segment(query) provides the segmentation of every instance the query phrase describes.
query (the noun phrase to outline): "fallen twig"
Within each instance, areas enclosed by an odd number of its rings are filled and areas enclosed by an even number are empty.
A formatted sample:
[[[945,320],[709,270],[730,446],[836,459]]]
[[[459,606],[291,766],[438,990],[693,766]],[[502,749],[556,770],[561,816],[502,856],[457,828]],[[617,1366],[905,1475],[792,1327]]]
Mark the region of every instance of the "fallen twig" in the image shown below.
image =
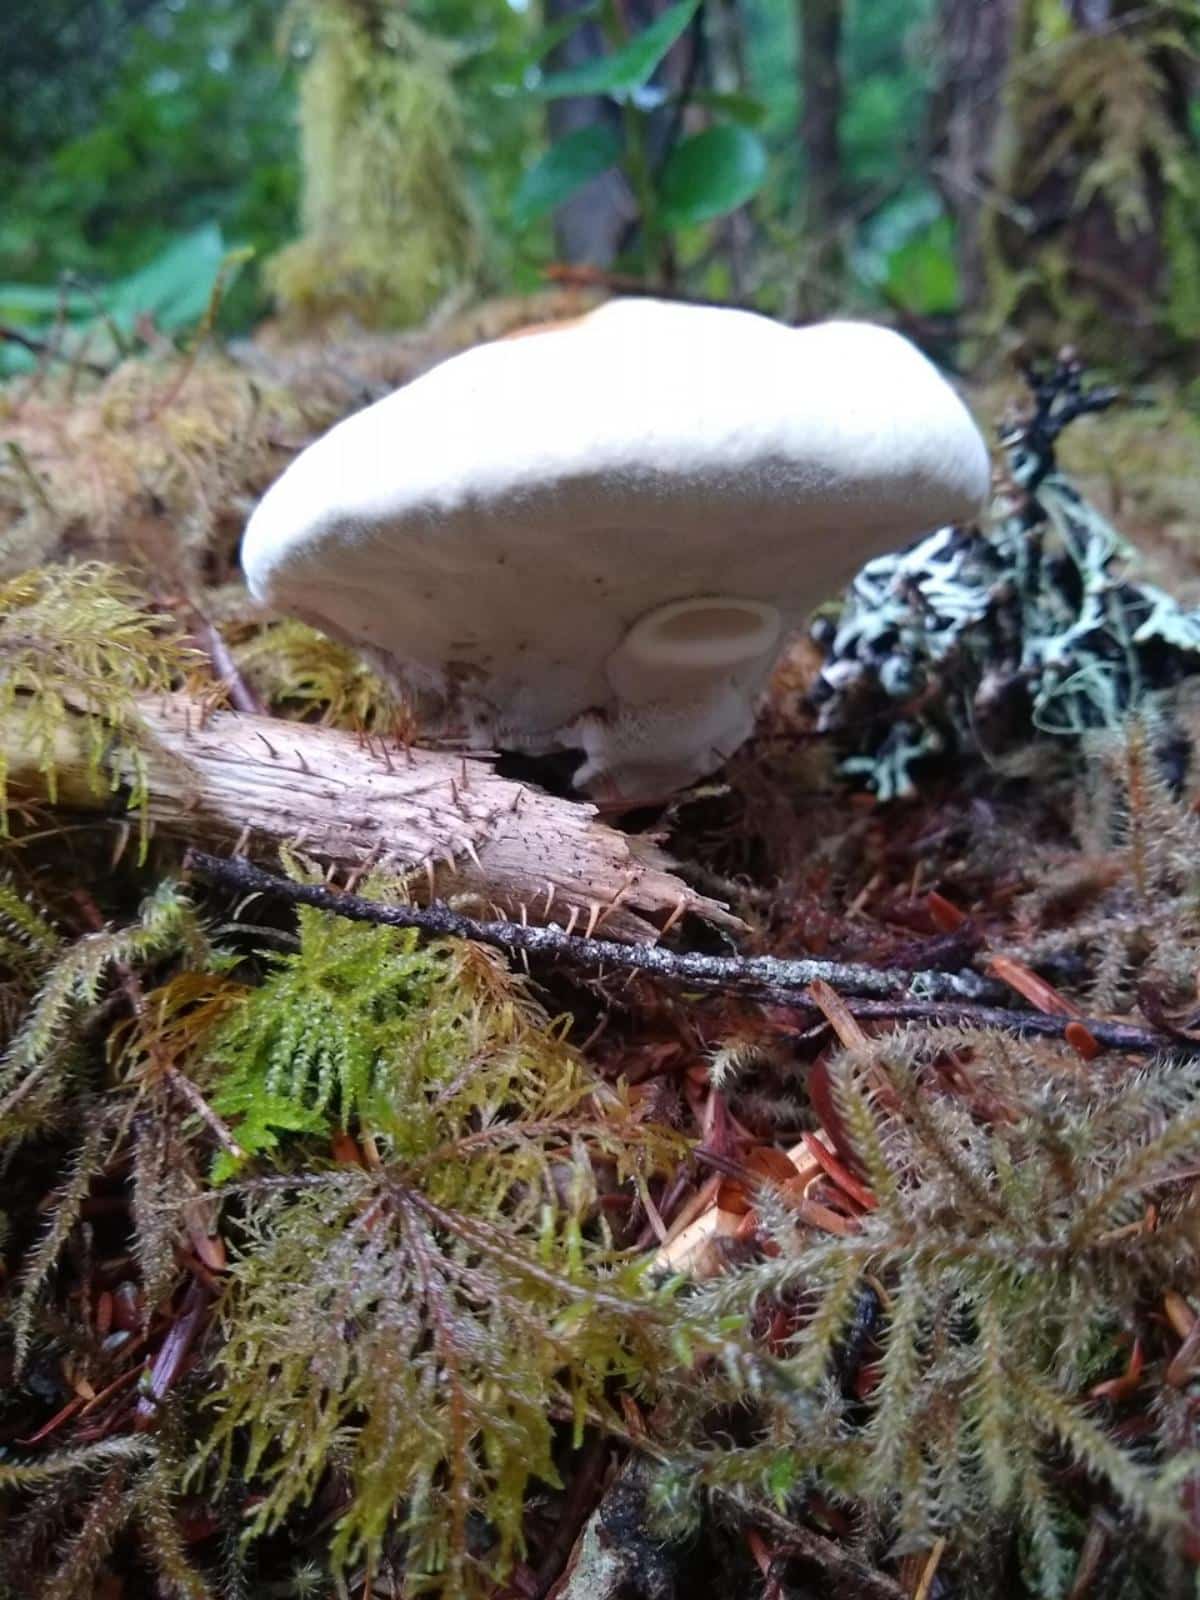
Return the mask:
[[[906,1600],[905,1592],[895,1580],[867,1563],[839,1542],[797,1523],[760,1503],[752,1511],[755,1522],[769,1531],[779,1548],[821,1568],[831,1583],[838,1586],[838,1592],[850,1593],[862,1600]],[[728,1492],[716,1486],[715,1493],[733,1508],[736,1503]]]
[[[187,1291],[180,1307],[155,1358],[137,1404],[134,1420],[135,1431],[149,1431],[156,1426],[164,1398],[174,1386],[184,1369],[193,1345],[203,1326],[208,1313],[211,1296],[208,1290],[198,1279],[194,1279]]]
[[[1022,1011],[982,1002],[993,998],[996,986],[975,973],[912,972],[811,959],[783,959],[767,956],[716,956],[674,951],[658,944],[620,944],[572,935],[555,926],[538,927],[507,921],[480,921],[441,905],[391,905],[268,873],[244,860],[216,857],[192,848],[184,859],[187,871],[244,893],[270,894],[294,903],[311,905],[355,921],[421,929],[433,935],[461,938],[513,953],[537,954],[597,973],[620,971],[641,973],[695,989],[736,993],[827,1019],[808,991],[815,982],[829,985],[845,1003],[849,1015],[857,1020],[918,1021],[941,1025],[1002,1029],[1049,1038],[1064,1038],[1067,1028],[1081,1020],[1097,1043],[1111,1049],[1146,1055],[1189,1048],[1188,1044],[1159,1031],[1111,1021]]]
[[[1200,1053],[1200,1042],[1183,1041],[1166,1033],[1122,1023],[1087,1017],[1079,1019],[989,1005],[907,999],[883,1000],[851,998],[846,1005],[849,1012],[857,1020],[919,1021],[937,1025],[1006,1030],[1046,1038],[1067,1038],[1069,1030],[1082,1024],[1097,1043],[1108,1049],[1138,1054]],[[781,995],[776,998],[780,1005],[802,1009],[826,1021],[816,1003]]]
[[[196,631],[201,644],[212,662],[214,675],[224,688],[233,709],[244,714],[263,715],[265,709],[259,698],[246,682],[223,637],[213,622],[193,602],[191,607],[196,623]]]
[[[996,987],[974,973],[911,972],[813,959],[784,959],[768,956],[718,956],[674,951],[656,944],[623,944],[570,934],[555,926],[535,926],[509,921],[483,921],[463,915],[440,903],[423,906],[389,904],[268,873],[244,860],[218,857],[193,849],[185,855],[186,870],[244,893],[262,893],[323,909],[352,920],[423,930],[431,934],[466,939],[514,953],[536,954],[597,972],[635,972],[679,983],[692,988],[745,994],[789,1005],[802,1005],[805,989],[822,979],[841,993],[900,1002],[914,995],[932,996],[950,1002],[990,995]]]
[[[52,342],[32,335],[25,331],[4,323],[0,328],[0,341],[14,344],[41,358],[50,357],[70,362],[73,358],[69,352],[65,352]],[[109,368],[99,363],[80,360],[79,365],[90,374],[102,378],[108,376]]]

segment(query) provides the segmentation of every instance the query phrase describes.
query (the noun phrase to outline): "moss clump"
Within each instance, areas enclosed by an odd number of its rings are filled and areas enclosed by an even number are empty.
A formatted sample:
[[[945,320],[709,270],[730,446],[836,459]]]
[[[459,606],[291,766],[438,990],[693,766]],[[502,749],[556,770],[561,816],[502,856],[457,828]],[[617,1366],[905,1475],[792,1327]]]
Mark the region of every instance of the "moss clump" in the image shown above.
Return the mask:
[[[49,560],[85,554],[139,565],[164,586],[187,586],[226,570],[249,506],[287,461],[279,442],[334,419],[337,408],[307,389],[303,403],[276,386],[257,381],[231,361],[214,355],[125,361],[106,378],[75,395],[70,378],[45,379],[32,393],[26,380],[15,380],[0,392],[0,576]]]
[[[46,779],[49,798],[54,803],[61,738],[79,712],[86,739],[86,774],[92,785],[100,784],[103,759],[116,751],[126,757],[131,778],[131,805],[137,810],[145,801],[145,773],[136,696],[166,690],[197,665],[197,653],[188,648],[169,617],[147,611],[141,596],[120,571],[97,562],[72,566],[38,568],[0,583],[0,725],[20,708],[28,712],[22,723],[26,744],[34,747],[37,769]],[[0,829],[8,828],[6,788],[9,753],[0,739]]]
[[[406,334],[350,331],[340,340],[297,341],[278,323],[233,352],[128,358],[100,381],[60,366],[0,386],[0,577],[43,562],[90,556],[135,566],[156,592],[198,591],[203,584],[207,614],[224,599],[211,589],[231,575],[244,523],[258,496],[317,432],[460,350],[528,323],[582,314],[596,299],[586,292],[550,291],[536,298],[493,301]],[[239,584],[234,611],[244,615],[247,597]]]
[[[459,157],[464,132],[449,74],[449,54],[412,21],[394,0],[299,0],[290,16],[310,33],[312,54],[301,84],[301,122],[304,181],[301,238],[269,263],[268,278],[286,310],[305,323],[343,315],[370,326],[407,326],[418,321],[454,291],[470,284],[481,257],[478,224],[464,185]]]
[[[261,698],[276,714],[306,720],[314,718],[338,726],[400,734],[411,732],[409,713],[352,648],[330,639],[305,624],[290,619],[251,628],[246,640],[234,643],[234,654],[239,668]]]
[[[178,887],[164,883],[132,925],[68,939],[6,890],[0,896],[0,923],[32,997],[2,1062],[0,1154],[52,1131],[74,1145],[4,1310],[17,1369],[62,1365],[73,1383],[125,1394],[108,1418],[122,1437],[96,1445],[86,1426],[57,1456],[0,1464],[0,1489],[26,1496],[53,1537],[44,1593],[87,1594],[115,1539],[132,1528],[171,1591],[202,1595],[213,1561],[186,1553],[174,1503],[186,1483],[227,1513],[231,1563],[243,1568],[246,1541],[280,1527],[306,1545],[314,1502],[326,1503],[337,1526],[312,1548],[329,1585],[364,1560],[373,1571],[403,1573],[409,1593],[488,1594],[522,1549],[525,1494],[536,1480],[555,1485],[564,1448],[590,1424],[624,1427],[614,1388],[721,1345],[721,1328],[693,1325],[667,1287],[649,1284],[644,1255],[617,1251],[599,1205],[601,1194],[661,1173],[682,1151],[674,1135],[643,1125],[624,1096],[593,1081],[554,1023],[492,953],[303,910],[294,951],[238,957],[210,942]],[[119,1172],[131,1177],[130,1240],[146,1337],[213,1324],[200,1390],[161,1379],[128,1392],[125,1344],[95,1337],[90,1303],[64,1318],[54,1303],[57,1270],[83,1233],[90,1198]],[[98,1078],[87,1045],[99,1015],[124,993],[133,1010],[108,1029],[107,1071]]]
[[[1103,1483],[1157,1562],[1178,1557],[1185,1520],[1180,1490],[1200,1464],[1179,1442],[1191,1438],[1186,1394],[1166,1384],[1133,1443],[1113,1423],[1137,1392],[1149,1319],[1166,1283],[1194,1283],[1200,1267],[1200,1220],[1180,1181],[1200,1154],[1200,1064],[1158,1064],[1144,1072],[1084,1065],[1070,1049],[969,1029],[905,1029],[838,1054],[826,1066],[832,1101],[827,1118],[843,1157],[869,1186],[870,1207],[845,1236],[802,1225],[784,1203],[762,1205],[762,1229],[772,1258],[740,1268],[701,1292],[699,1309],[720,1317],[738,1308],[759,1316],[782,1357],[781,1373],[740,1446],[703,1444],[664,1475],[659,1492],[679,1516],[705,1487],[735,1494],[745,1504],[798,1505],[811,1495],[856,1508],[866,1527],[877,1517],[894,1550],[921,1551],[948,1535],[961,1563],[980,1561],[978,1594],[1063,1595],[1071,1583],[1082,1485]],[[987,1556],[999,1528],[1020,1532],[1018,1573],[999,1579]],[[1134,1380],[1122,1383],[1135,1337],[1145,1341],[1133,1358]]]

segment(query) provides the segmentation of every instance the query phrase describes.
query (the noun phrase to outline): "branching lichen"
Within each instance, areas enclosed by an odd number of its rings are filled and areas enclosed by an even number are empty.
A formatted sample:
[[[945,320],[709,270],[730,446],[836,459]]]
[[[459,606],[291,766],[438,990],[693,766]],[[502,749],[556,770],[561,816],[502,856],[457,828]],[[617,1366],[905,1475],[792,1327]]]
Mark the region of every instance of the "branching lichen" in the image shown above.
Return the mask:
[[[846,730],[846,772],[864,778],[882,799],[912,796],[922,762],[964,750],[996,756],[1030,744],[1030,733],[1077,739],[1089,730],[1118,727],[1125,714],[1154,692],[1200,670],[1200,612],[1186,610],[1162,590],[1127,576],[1133,553],[1100,511],[1088,504],[1054,464],[1057,435],[1074,417],[1112,403],[1111,391],[1082,392],[1078,363],[1068,360],[1033,378],[1034,407],[1005,437],[1011,483],[1002,491],[989,529],[940,529],[906,551],[870,562],[856,578],[838,623],[822,622],[818,637],[827,658],[814,693],[822,730]]]

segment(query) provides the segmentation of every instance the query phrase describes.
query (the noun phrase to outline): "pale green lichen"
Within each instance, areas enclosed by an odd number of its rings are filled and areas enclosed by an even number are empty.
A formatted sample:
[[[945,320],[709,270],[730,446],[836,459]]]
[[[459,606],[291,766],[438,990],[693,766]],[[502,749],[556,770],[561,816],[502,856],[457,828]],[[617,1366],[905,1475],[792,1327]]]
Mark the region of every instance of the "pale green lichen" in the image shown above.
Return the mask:
[[[909,550],[875,559],[855,579],[839,622],[822,624],[817,634],[827,656],[814,693],[823,730],[846,733],[845,771],[864,780],[885,800],[914,794],[921,765],[932,756],[964,750],[999,755],[1040,735],[1077,739],[1091,729],[1113,728],[1146,697],[1200,671],[1200,611],[1189,610],[1162,590],[1129,577],[1132,550],[1098,509],[1086,501],[1054,464],[1058,432],[1077,415],[1112,400],[1111,394],[1082,395],[1078,366],[1068,362],[1035,382],[1035,409],[1007,437],[1010,477],[988,529],[938,529]]]

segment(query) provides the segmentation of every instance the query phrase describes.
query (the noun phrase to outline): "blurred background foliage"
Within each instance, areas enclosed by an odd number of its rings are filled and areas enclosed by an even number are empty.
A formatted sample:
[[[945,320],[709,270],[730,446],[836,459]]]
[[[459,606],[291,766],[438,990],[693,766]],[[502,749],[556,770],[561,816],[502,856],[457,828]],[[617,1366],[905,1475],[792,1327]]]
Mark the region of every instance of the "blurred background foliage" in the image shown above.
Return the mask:
[[[0,32],[0,360],[19,370],[55,325],[88,326],[92,358],[103,362],[112,346],[191,328],[218,297],[222,331],[239,332],[277,311],[292,328],[338,317],[376,326],[410,325],[455,298],[532,289],[552,270],[748,303],[793,319],[840,310],[886,315],[943,355],[1009,346],[1014,339],[1078,337],[1099,362],[1189,365],[1200,328],[1200,186],[1197,0],[556,0],[35,0],[7,0]]]

